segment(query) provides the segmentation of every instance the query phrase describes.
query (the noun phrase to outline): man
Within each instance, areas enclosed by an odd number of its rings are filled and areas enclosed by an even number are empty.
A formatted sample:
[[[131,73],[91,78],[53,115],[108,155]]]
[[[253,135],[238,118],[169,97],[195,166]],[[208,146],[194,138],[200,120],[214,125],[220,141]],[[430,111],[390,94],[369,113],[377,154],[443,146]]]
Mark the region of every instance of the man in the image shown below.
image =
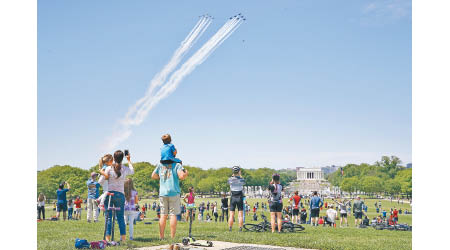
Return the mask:
[[[99,197],[99,189],[101,185],[96,181],[97,173],[93,172],[91,173],[91,177],[92,178],[87,181],[88,192],[87,207],[88,207],[87,214],[87,220],[90,224],[93,216],[94,218],[94,222],[98,222],[98,206],[96,202],[96,201]]]
[[[181,193],[179,181],[185,179],[188,175],[188,171],[179,163],[171,162],[158,163],[155,169],[152,174],[151,178],[160,181],[159,197],[160,203],[160,214],[161,214],[159,222],[160,234],[160,239],[164,239],[164,233],[168,216],[170,214],[170,224],[171,238],[174,239],[176,231],[177,219],[176,215],[180,213],[180,193]]]
[[[290,198],[290,201],[294,200],[293,214],[292,219],[292,223],[298,223],[299,205],[301,198],[298,194],[298,191],[295,191],[294,194],[295,195]]]
[[[310,200],[310,204],[311,216],[310,214],[311,220],[311,225],[314,226],[318,226],[318,224],[320,208],[322,208],[323,204],[322,198],[318,197],[317,191],[315,191],[313,192],[313,196]]]
[[[345,224],[348,228],[348,219],[347,221],[348,212],[347,208],[349,208],[352,199],[351,199],[348,201],[344,199],[344,201],[339,200],[337,201],[333,199],[333,200],[337,205],[340,211],[340,227],[343,227],[343,219],[345,222]]]
[[[328,224],[333,227],[335,224],[335,223],[337,216],[337,211],[333,209],[333,205],[331,205],[333,204],[329,205],[329,210],[328,208],[326,212],[327,216],[327,224]]]
[[[57,191],[57,202],[55,205],[57,204],[56,211],[57,211],[56,216],[58,219],[59,221],[60,212],[63,211],[63,218],[64,222],[66,219],[67,203],[66,194],[69,190],[70,192],[70,184],[66,182],[64,182],[59,185],[59,189]],[[67,187],[65,190],[65,185],[67,185]]]
[[[228,224],[229,222],[229,230],[231,233],[234,220],[235,209],[238,208],[239,231],[242,231],[243,223],[244,203],[243,199],[244,199],[243,187],[244,189],[245,182],[244,178],[242,178],[241,174],[241,170],[239,166],[235,166],[232,168],[233,174],[228,180],[228,184],[230,185],[231,196],[230,203],[230,208],[229,212],[230,214]]]
[[[363,208],[364,202],[360,200],[360,196],[357,196],[357,197],[353,204],[353,211],[355,218],[355,227],[358,227],[359,223],[360,225],[362,220]]]

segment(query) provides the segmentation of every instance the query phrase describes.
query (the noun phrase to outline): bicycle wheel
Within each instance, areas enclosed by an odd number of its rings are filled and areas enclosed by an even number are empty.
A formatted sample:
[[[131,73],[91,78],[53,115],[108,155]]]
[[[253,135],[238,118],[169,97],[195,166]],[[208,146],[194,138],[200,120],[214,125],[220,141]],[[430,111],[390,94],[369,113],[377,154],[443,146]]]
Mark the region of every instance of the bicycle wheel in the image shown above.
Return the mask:
[[[245,229],[248,231],[255,232],[259,232],[263,231],[263,227],[259,226],[261,225],[251,224],[244,224],[243,227]]]
[[[289,222],[285,222],[287,223],[283,223],[282,226],[281,231],[286,232],[294,232],[293,228],[293,224]]]
[[[306,230],[304,229],[306,228],[299,224],[292,224],[292,231],[294,232],[298,232]]]

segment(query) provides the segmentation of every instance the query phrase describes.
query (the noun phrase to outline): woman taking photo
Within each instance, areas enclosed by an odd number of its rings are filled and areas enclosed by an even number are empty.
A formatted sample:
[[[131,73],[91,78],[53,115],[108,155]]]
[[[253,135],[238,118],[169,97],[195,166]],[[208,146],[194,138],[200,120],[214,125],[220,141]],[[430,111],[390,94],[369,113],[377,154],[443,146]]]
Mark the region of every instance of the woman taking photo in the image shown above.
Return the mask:
[[[40,193],[37,202],[38,202],[37,206],[38,214],[38,220],[41,220],[41,212],[42,214],[42,219],[45,220],[45,202],[46,198],[43,193]]]
[[[124,210],[125,208],[125,219],[127,222],[129,226],[129,239],[133,241],[133,231],[134,221],[138,215],[138,211],[136,211],[136,206],[135,204],[138,200],[137,192],[134,187],[133,182],[131,178],[128,178],[124,185],[125,201]]]
[[[272,180],[269,184],[269,189],[270,193],[269,204],[271,219],[271,225],[272,233],[276,232],[275,231],[275,224],[276,224],[275,220],[277,219],[278,226],[278,230],[279,234],[281,232],[282,224],[282,207],[283,209],[281,190],[282,192],[282,187],[280,184],[280,178],[279,174],[273,174],[272,179]]]
[[[108,213],[108,217],[106,233],[106,240],[110,241],[112,226],[112,211],[108,209],[108,205],[112,205],[116,208],[120,208],[116,213],[122,242],[125,242],[126,234],[126,227],[124,217],[124,207],[125,203],[124,186],[126,176],[134,173],[134,170],[130,160],[130,156],[131,155],[127,154],[128,166],[122,165],[124,154],[120,149],[114,153],[114,163],[112,166],[108,166],[105,170],[101,170],[100,172],[105,178],[108,182],[108,191],[114,195],[112,196],[107,196],[105,200],[105,209]],[[111,199],[111,202],[108,200]]]

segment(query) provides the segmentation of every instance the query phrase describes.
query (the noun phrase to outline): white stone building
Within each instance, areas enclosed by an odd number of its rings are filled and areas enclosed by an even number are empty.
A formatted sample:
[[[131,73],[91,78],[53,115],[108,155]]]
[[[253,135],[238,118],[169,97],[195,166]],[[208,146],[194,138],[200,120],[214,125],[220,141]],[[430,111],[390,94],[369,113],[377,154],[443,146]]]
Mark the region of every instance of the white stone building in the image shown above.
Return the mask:
[[[311,195],[313,191],[317,191],[319,194],[326,195],[330,195],[330,185],[325,179],[325,175],[321,168],[312,168],[296,167],[297,175],[297,181],[290,183],[288,190],[290,192],[299,191],[299,194],[306,195]]]

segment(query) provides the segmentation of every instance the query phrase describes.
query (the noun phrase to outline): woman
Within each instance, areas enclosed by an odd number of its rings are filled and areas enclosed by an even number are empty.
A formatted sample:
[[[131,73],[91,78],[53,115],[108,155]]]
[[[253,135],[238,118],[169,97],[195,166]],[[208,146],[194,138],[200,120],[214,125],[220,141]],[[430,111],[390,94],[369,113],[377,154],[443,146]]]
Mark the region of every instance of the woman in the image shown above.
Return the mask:
[[[45,220],[45,202],[46,198],[43,193],[40,193],[37,202],[38,202],[37,206],[38,214],[38,219],[41,220],[41,212],[42,214],[42,219]]]
[[[276,232],[275,231],[275,227],[276,221],[275,221],[277,218],[278,228],[278,232],[281,233],[282,223],[282,210],[283,208],[281,192],[283,188],[280,184],[280,178],[279,174],[274,173],[272,177],[272,181],[269,184],[270,196],[269,200],[269,204],[271,219],[271,223],[272,233]]]
[[[113,205],[116,209],[117,207],[116,213],[122,242],[125,242],[126,238],[126,227],[124,217],[124,207],[125,203],[124,186],[126,176],[129,175],[134,174],[134,170],[130,160],[130,154],[126,155],[128,162],[128,166],[122,165],[124,154],[121,150],[117,150],[114,154],[114,165],[107,167],[104,171],[103,168],[100,172],[105,178],[108,182],[108,191],[113,194],[112,196],[108,195],[105,200],[105,208],[108,212],[108,216],[106,234],[106,240],[110,241],[112,225],[112,210],[107,209],[109,205]],[[108,201],[111,199],[111,202]]]
[[[135,202],[138,201],[137,191],[134,188],[133,182],[131,178],[128,178],[124,185],[125,201],[125,219],[127,222],[129,226],[129,239],[133,241],[133,234],[134,220],[135,220],[138,213],[135,208]]]
[[[186,207],[187,211],[186,216],[186,221],[189,221],[190,215],[192,212],[192,210],[195,206],[195,200],[194,187],[190,186],[188,190],[189,190],[189,193],[185,195],[184,199],[183,199],[186,204],[187,204]]]

